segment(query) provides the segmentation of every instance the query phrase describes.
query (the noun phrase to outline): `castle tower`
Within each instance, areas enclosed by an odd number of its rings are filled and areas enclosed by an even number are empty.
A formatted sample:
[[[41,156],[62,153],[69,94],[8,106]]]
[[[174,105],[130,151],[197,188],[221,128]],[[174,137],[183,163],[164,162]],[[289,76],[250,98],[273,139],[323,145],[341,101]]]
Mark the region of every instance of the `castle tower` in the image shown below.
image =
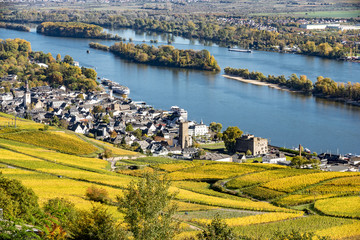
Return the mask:
[[[30,105],[31,103],[31,93],[29,89],[28,81],[26,81],[26,90],[24,94],[24,105],[25,107]]]
[[[179,128],[179,142],[181,146],[182,149],[186,148],[190,146],[190,141],[188,131],[188,122],[181,122]]]

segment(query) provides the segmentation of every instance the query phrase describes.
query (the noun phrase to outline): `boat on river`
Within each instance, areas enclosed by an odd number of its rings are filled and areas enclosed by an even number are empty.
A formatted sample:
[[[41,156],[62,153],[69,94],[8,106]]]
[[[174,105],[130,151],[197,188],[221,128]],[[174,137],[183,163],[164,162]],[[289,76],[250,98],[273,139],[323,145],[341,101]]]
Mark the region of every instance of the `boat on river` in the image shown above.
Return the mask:
[[[101,80],[101,84],[106,86],[110,89],[112,89],[113,93],[119,94],[122,95],[129,95],[130,93],[130,89],[127,87],[114,82],[109,79],[105,78],[102,78]]]
[[[239,49],[229,48],[228,51],[241,52],[248,53],[252,53],[252,51],[250,50],[243,49]]]

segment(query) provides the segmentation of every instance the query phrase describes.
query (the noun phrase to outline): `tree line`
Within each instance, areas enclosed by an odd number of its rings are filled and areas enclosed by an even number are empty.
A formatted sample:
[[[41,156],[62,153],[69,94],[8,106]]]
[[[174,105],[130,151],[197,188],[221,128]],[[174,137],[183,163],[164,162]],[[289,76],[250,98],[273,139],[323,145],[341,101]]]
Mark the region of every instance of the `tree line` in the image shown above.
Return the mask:
[[[66,37],[85,38],[108,39],[115,40],[121,40],[121,38],[117,35],[114,36],[111,34],[103,32],[103,28],[97,25],[77,22],[43,22],[37,26],[37,32],[45,35]]]
[[[227,67],[224,70],[226,74],[242,77],[242,78],[256,80],[276,84],[280,86],[284,86],[292,90],[296,90],[308,94],[312,94],[315,96],[323,97],[331,99],[337,99],[345,101],[360,101],[360,83],[355,82],[354,84],[350,82],[346,83],[336,82],[330,78],[326,78],[319,76],[314,84],[305,75],[301,75],[300,78],[295,74],[292,74],[287,80],[284,75],[278,76],[269,75],[266,77],[263,73],[251,71],[250,73],[248,69],[238,69]]]
[[[0,28],[10,29],[19,31],[23,31],[30,32],[30,28],[26,26],[19,24],[8,23],[0,22]]]
[[[125,59],[140,63],[144,63],[152,65],[172,67],[187,68],[202,70],[213,71],[220,71],[220,68],[217,63],[213,55],[211,55],[209,51],[205,50],[198,51],[192,50],[183,50],[177,49],[172,46],[168,45],[162,45],[158,47],[152,45],[142,44],[125,43],[121,42],[118,42],[110,47],[96,43],[90,43],[89,46],[93,48],[110,51],[119,56]]]
[[[104,27],[125,28],[137,29],[162,33],[170,33],[176,35],[180,35],[189,38],[197,38],[201,40],[208,40],[227,45],[237,45],[242,47],[262,50],[285,51],[289,49],[298,53],[336,59],[343,58],[352,51],[356,52],[359,49],[355,43],[358,31],[354,30],[346,31],[312,31],[304,29],[300,29],[298,23],[287,21],[290,20],[294,21],[298,19],[289,17],[251,16],[252,17],[230,16],[224,16],[212,14],[171,14],[163,15],[154,13],[142,12],[123,12],[105,11],[101,12],[87,11],[74,11],[58,10],[50,12],[27,11],[7,12],[0,16],[0,20],[6,21],[29,22],[57,21],[66,22],[70,21],[97,24]],[[219,17],[250,20],[254,22],[258,25],[266,25],[277,29],[277,31],[263,29],[247,23],[238,25],[236,21],[219,21]]]
[[[9,75],[18,75],[17,83],[10,83],[4,80],[1,84],[2,88],[0,91],[5,92],[10,92],[10,88],[24,86],[26,81],[28,81],[30,87],[32,87],[48,85],[52,87],[58,87],[63,85],[72,90],[91,91],[98,89],[98,84],[96,81],[97,74],[95,70],[87,68],[81,68],[74,65],[74,61],[71,56],[67,55],[63,58],[58,54],[55,59],[50,53],[36,52],[32,51],[30,42],[20,39],[9,39],[0,41],[0,79]],[[43,63],[47,65],[46,67],[38,65],[37,63]]]

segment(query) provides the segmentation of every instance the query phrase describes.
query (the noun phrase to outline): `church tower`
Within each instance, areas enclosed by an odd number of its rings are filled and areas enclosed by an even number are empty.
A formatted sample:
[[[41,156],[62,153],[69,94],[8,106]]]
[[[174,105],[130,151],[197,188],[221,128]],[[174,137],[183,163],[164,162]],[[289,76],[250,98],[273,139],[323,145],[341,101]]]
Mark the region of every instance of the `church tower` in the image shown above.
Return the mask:
[[[190,139],[188,133],[188,122],[181,122],[179,128],[179,144],[180,144],[182,149],[186,148],[190,146]]]
[[[23,103],[25,107],[30,105],[31,103],[31,93],[29,89],[28,81],[26,81],[26,90],[24,94],[24,103]]]

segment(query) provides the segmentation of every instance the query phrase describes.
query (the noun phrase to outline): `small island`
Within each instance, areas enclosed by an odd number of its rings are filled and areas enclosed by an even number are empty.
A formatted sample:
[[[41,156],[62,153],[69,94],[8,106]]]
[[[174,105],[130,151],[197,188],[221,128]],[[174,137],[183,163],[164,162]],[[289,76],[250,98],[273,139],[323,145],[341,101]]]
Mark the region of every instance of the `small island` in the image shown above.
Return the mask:
[[[301,74],[300,79],[296,74],[292,74],[287,80],[284,75],[279,76],[269,75],[266,77],[262,72],[251,72],[247,69],[225,67],[224,71],[225,73],[224,77],[257,85],[266,85],[277,89],[286,90],[307,94],[326,99],[335,101],[342,102],[356,106],[360,106],[360,83],[352,83],[350,82],[346,83],[336,82],[329,78],[321,76],[317,77],[317,81],[314,83],[305,76]]]
[[[10,29],[12,30],[21,31],[30,32],[30,28],[24,25],[19,24],[9,23],[0,22],[0,28]]]
[[[44,22],[37,26],[37,33],[38,33],[50,36],[70,37],[77,38],[88,38],[99,39],[118,40],[123,39],[117,35],[114,35],[103,32],[103,28],[97,25],[92,24],[88,24],[77,22]]]
[[[183,68],[194,69],[218,72],[220,68],[215,59],[213,55],[211,55],[209,51],[205,50],[198,51],[192,50],[183,50],[177,49],[172,46],[168,45],[162,45],[158,47],[151,45],[144,44],[140,44],[136,45],[132,43],[117,42],[110,47],[97,43],[91,43],[88,45],[92,48],[98,49],[106,51],[110,51],[122,58],[130,60],[134,62],[141,63],[158,66],[162,66]]]

